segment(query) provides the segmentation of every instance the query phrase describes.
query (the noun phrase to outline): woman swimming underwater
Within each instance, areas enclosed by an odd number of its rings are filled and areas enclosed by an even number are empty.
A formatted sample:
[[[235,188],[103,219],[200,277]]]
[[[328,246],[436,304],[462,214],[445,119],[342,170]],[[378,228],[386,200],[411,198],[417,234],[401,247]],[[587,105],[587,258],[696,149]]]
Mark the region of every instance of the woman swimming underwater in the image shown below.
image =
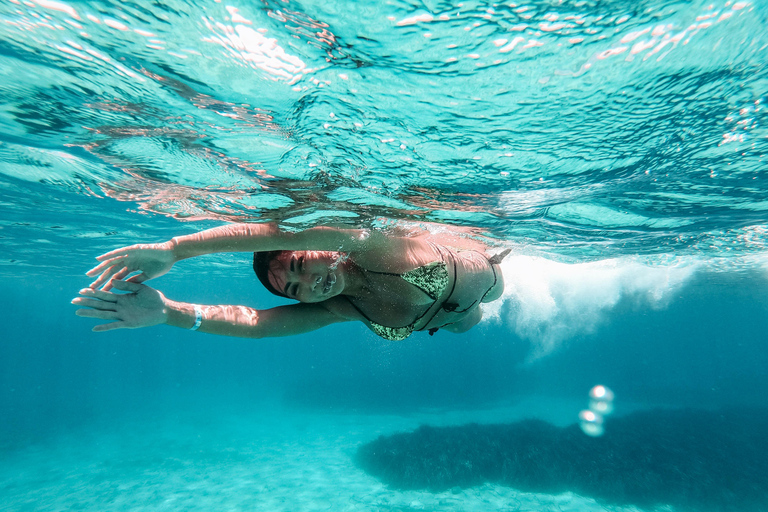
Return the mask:
[[[71,303],[84,307],[76,311],[76,315],[109,321],[93,327],[94,332],[165,324],[220,335],[256,338],[288,336],[312,331],[337,322],[360,320],[378,335],[389,340],[404,340],[414,331],[428,331],[432,334],[439,329],[457,333],[466,331],[480,321],[483,315],[479,305],[500,298],[504,285],[499,263],[509,250],[490,258],[478,251],[458,251],[421,236],[390,236],[378,231],[318,227],[295,233],[283,231],[273,224],[239,224],[220,227],[176,238],[164,243],[132,245],[109,252],[97,258],[101,263],[86,274],[98,278]],[[168,299],[160,292],[141,283],[167,273],[176,262],[191,257],[220,252],[254,252],[254,269],[260,281],[271,293],[300,301],[294,304],[261,310],[243,306],[189,304]],[[113,293],[112,288],[126,293]]]

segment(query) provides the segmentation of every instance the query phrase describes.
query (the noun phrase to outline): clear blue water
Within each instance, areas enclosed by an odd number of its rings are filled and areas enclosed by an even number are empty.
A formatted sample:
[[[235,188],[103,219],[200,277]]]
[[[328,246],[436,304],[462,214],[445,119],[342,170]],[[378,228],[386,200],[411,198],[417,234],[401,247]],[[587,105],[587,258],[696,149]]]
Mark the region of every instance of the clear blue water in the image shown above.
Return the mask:
[[[491,483],[445,493],[389,488],[354,463],[355,449],[381,435],[430,425],[517,421],[535,417],[563,426],[575,422],[590,387],[602,382],[615,390],[617,414],[659,407],[708,409],[768,407],[768,256],[768,122],[768,6],[764,1],[555,1],[530,3],[314,1],[112,3],[5,0],[0,7],[0,282],[4,319],[0,359],[0,510],[193,510],[598,510],[619,506],[559,492],[529,494]],[[389,344],[354,324],[329,328],[309,336],[256,342],[208,337],[165,327],[97,335],[87,320],[74,317],[69,301],[88,280],[83,274],[103,251],[138,241],[157,241],[227,222],[270,222],[295,230],[322,224],[383,228],[419,226],[515,248],[505,265],[506,294],[468,335],[417,336],[405,343]],[[244,255],[222,255],[182,263],[155,284],[169,297],[192,302],[270,306],[280,302],[260,289]]]

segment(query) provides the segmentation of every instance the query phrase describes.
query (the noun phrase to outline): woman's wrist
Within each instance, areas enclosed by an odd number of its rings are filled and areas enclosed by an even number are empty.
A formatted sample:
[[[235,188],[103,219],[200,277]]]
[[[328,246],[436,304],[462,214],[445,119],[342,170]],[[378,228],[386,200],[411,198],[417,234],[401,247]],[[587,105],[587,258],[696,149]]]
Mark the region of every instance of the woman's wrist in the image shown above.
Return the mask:
[[[190,329],[194,327],[196,323],[196,316],[195,305],[187,303],[173,301],[166,299],[164,308],[165,320],[166,325],[188,329]],[[202,320],[202,309],[201,311],[201,322]]]
[[[172,238],[169,242],[171,251],[173,255],[174,261],[178,261],[218,251],[213,246],[212,242],[209,237],[205,236],[205,231],[191,234],[179,236]]]

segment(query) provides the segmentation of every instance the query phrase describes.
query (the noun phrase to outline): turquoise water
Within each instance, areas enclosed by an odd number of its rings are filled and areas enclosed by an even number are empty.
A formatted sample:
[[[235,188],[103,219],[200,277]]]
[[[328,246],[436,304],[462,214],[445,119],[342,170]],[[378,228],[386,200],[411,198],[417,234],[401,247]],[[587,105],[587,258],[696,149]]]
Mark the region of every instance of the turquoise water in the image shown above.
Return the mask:
[[[767,408],[768,338],[768,123],[768,5],[762,1],[374,2],[76,2],[7,0],[0,5],[0,287],[5,317],[0,356],[0,510],[636,510],[671,502],[675,510],[767,510],[768,490],[764,480],[742,489],[728,487],[712,467],[768,470],[744,455],[761,423],[745,412]],[[385,342],[358,325],[335,326],[311,335],[264,341],[220,339],[164,327],[95,335],[69,304],[98,254],[125,244],[157,241],[228,222],[269,222],[294,230],[324,224],[386,229],[428,229],[515,250],[505,263],[506,295],[486,310],[484,323],[464,335],[415,336],[406,343]],[[652,413],[657,407],[704,410],[739,420],[721,453],[695,452],[703,467],[687,469],[697,493],[653,486],[654,465],[628,464],[612,470],[614,488],[648,476],[642,497],[596,492],[563,477],[529,486],[487,473],[444,489],[384,479],[355,455],[379,436],[412,431],[424,423],[435,428],[539,419],[565,429],[576,422],[592,385],[606,384],[616,392],[616,415]],[[169,297],[190,302],[271,306],[280,302],[259,288],[244,254],[187,260],[154,284]],[[690,428],[664,419],[666,441]],[[570,468],[565,454],[549,467]],[[663,442],[649,451],[666,453]]]

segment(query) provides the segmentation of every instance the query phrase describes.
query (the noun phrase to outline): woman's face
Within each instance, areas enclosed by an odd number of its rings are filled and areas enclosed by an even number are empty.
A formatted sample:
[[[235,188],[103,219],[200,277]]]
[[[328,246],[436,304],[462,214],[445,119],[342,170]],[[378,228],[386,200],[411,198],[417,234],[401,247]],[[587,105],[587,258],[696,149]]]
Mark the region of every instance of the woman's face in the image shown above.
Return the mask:
[[[282,292],[288,297],[307,303],[320,302],[340,294],[344,287],[345,281],[345,276],[342,265],[339,264],[340,253],[328,251],[284,251],[270,262],[269,280],[273,287]]]

